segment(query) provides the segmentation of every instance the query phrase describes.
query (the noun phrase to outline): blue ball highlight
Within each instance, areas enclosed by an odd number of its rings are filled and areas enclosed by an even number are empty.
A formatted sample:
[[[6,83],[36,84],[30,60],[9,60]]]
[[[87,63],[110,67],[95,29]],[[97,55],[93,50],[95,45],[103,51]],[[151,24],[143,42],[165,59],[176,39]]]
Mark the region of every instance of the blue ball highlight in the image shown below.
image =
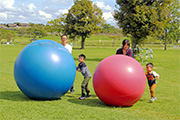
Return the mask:
[[[49,100],[53,99],[57,99],[64,95],[66,93],[67,93],[71,86],[73,85],[76,73],[76,68],[75,64],[74,59],[67,49],[65,47],[58,43],[54,41],[50,40],[37,40],[27,45],[19,54],[15,62],[14,69],[14,77],[18,87],[24,94],[30,98],[35,99],[45,99]]]

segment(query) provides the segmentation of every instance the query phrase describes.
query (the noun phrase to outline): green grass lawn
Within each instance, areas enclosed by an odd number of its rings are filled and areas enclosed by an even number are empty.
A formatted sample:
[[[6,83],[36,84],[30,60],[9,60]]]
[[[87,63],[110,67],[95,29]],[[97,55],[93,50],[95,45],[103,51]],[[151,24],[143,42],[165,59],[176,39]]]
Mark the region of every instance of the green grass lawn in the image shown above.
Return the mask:
[[[14,63],[19,53],[25,46],[26,42],[25,44],[5,45],[0,45],[0,120],[21,120],[34,119],[36,120],[41,119],[45,120],[60,119],[66,120],[67,119],[110,119],[114,120],[127,119],[153,119],[157,120],[162,119],[173,119],[177,120],[180,119],[180,81],[180,49],[172,49],[165,51],[161,49],[154,49],[154,59],[152,60],[148,59],[149,62],[153,62],[155,71],[160,74],[160,78],[158,81],[155,93],[158,100],[156,102],[152,103],[149,102],[150,96],[148,85],[146,87],[143,97],[136,103],[131,107],[114,107],[105,105],[104,103],[100,101],[93,90],[92,78],[89,85],[91,92],[92,98],[81,100],[77,99],[81,94],[81,88],[80,88],[83,77],[79,72],[77,73],[74,85],[75,87],[75,93],[73,94],[68,93],[61,97],[61,100],[41,101],[32,100],[26,97],[18,88],[14,79],[13,73]],[[96,67],[101,60],[111,55],[114,55],[117,47],[97,48],[88,47],[85,49],[81,50],[75,47],[72,54],[75,59],[76,66],[78,63],[78,55],[82,53],[88,57],[85,62],[89,68],[92,74],[93,74]],[[141,63],[144,69],[145,71],[145,63]]]

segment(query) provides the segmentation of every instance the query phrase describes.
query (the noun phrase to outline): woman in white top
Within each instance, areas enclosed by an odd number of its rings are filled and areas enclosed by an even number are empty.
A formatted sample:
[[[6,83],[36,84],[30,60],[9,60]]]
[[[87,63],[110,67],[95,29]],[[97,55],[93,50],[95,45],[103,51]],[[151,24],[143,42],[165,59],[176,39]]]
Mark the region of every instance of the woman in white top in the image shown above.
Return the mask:
[[[72,46],[67,43],[68,39],[67,41],[67,35],[62,35],[61,38],[61,43],[72,55]],[[74,85],[72,85],[71,89],[70,87],[70,91],[73,95],[74,91]]]

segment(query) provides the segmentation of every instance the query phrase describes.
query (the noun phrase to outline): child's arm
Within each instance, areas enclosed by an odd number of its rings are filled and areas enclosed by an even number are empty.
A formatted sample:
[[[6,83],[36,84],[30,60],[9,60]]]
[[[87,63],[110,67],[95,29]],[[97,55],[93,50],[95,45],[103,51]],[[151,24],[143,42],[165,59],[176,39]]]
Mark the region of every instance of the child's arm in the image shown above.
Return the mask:
[[[129,49],[128,48],[127,54],[128,52],[128,56],[132,57],[133,55],[133,50]]]
[[[160,75],[159,77],[159,74],[154,71],[153,70],[153,75],[157,78],[155,79],[159,79]]]
[[[80,69],[78,65],[76,68],[76,71],[80,72],[82,71],[78,69]]]

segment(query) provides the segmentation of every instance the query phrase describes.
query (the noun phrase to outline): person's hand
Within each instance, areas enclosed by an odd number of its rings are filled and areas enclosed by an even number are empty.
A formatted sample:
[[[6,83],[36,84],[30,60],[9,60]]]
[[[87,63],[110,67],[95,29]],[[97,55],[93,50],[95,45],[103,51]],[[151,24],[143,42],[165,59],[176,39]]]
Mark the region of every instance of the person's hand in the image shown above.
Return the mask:
[[[156,76],[157,79],[159,79],[159,76]]]

